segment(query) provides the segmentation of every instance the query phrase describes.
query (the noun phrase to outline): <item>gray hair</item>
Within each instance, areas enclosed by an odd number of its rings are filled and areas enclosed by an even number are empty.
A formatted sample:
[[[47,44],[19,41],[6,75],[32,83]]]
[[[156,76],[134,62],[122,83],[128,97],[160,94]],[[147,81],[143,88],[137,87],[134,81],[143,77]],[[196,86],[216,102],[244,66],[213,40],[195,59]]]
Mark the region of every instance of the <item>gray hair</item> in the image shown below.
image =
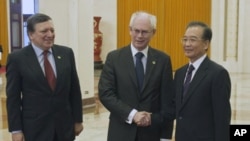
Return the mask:
[[[156,29],[156,25],[157,21],[156,16],[149,13],[142,11],[137,12],[133,13],[131,17],[129,26],[132,27],[132,26],[134,22],[134,21],[137,17],[144,16],[148,17],[149,20],[151,25],[154,30]]]

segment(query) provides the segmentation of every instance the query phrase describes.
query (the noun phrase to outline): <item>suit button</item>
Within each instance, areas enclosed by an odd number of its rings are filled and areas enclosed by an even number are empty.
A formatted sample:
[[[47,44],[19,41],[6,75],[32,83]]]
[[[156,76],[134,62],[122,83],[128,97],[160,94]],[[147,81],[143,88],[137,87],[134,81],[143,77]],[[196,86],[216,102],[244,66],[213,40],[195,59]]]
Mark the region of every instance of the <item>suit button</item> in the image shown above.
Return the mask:
[[[184,117],[179,117],[179,120],[182,120],[183,118]]]

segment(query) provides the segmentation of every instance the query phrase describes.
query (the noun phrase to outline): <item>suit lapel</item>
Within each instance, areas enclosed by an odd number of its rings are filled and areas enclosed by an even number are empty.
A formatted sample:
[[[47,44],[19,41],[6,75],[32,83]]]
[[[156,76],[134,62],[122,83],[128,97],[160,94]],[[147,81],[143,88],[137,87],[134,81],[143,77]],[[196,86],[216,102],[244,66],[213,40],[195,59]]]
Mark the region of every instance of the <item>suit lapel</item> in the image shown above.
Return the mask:
[[[37,79],[38,80],[43,80],[43,81],[46,86],[47,82],[47,81],[43,71],[40,65],[34,50],[33,51],[33,47],[30,45],[26,47],[27,51],[26,49],[26,61],[28,65],[28,66],[31,70],[31,72],[36,72],[37,76],[36,75]]]
[[[189,88],[184,99],[183,100],[183,107],[185,104],[191,97],[195,92],[194,92],[198,87],[198,86],[206,76],[207,75],[207,71],[206,71],[208,67],[208,63],[209,59],[207,58],[205,58],[205,59],[201,64],[192,80],[189,86]]]
[[[176,72],[177,75],[174,77],[176,85],[175,88],[176,86],[176,97],[177,109],[180,109],[180,107],[182,104],[183,90],[183,86],[186,73],[188,66],[188,64]]]
[[[148,55],[146,69],[145,77],[143,85],[142,90],[143,91],[145,87],[150,80],[150,77],[155,67],[156,62],[157,64],[157,59],[155,54],[151,48],[149,47],[148,51]]]
[[[148,53],[147,62],[145,75],[144,80],[144,81],[141,93],[143,93],[143,91],[145,88],[145,87],[150,80],[150,76],[152,73],[156,63],[157,63],[156,55],[150,47],[149,46]],[[127,71],[129,73],[129,77],[130,75],[132,81],[137,88],[138,86],[137,81],[136,77],[137,78],[135,70],[135,65],[134,63],[133,56],[131,51],[130,46],[126,46],[128,47],[124,48],[124,53],[125,57],[123,58],[128,58],[128,62],[127,60],[125,64],[126,65]],[[138,90],[139,94],[140,96],[139,88]],[[133,68],[134,68],[134,69],[130,69]]]
[[[156,56],[152,49],[149,46],[148,53],[147,62],[145,75],[144,80],[144,81],[141,93],[143,93],[143,91],[145,88],[145,87],[150,80],[149,81],[150,77],[150,76],[153,70],[155,65],[157,62]],[[126,46],[128,47],[124,48],[124,54],[127,59],[128,57],[128,61],[126,61],[126,65],[125,63],[127,69],[129,70],[127,70],[129,73],[130,78],[131,76],[132,81],[137,88],[138,86],[137,81],[136,77],[137,78],[135,70],[135,65],[134,63],[133,56],[131,51],[130,46]],[[138,91],[140,96],[139,88],[138,90]],[[134,68],[134,69],[130,69],[133,68]]]
[[[27,58],[26,59],[27,64],[29,64],[30,68],[32,71],[33,72],[37,72],[38,76],[37,80],[43,80],[44,85],[48,85],[49,88],[49,86],[43,71],[40,65],[36,55],[31,45],[30,45],[25,48],[27,49],[26,54]],[[52,50],[55,62],[56,69],[57,75],[56,88],[56,90],[58,85],[59,87],[59,84],[57,83],[63,82],[62,74],[65,70],[64,68],[63,70],[64,63],[64,59],[68,59],[68,57],[64,55],[61,51],[58,46],[54,45],[52,48]],[[31,59],[32,58],[34,59]]]
[[[128,70],[125,72],[128,72],[130,77],[131,77],[132,81],[134,84],[135,85],[138,87],[137,80],[136,72],[135,71],[135,66],[132,53],[130,47],[131,46],[128,46],[124,48],[124,57],[120,57],[123,58],[128,58],[128,60],[124,62],[127,62],[125,63],[126,67],[124,67]],[[134,68],[134,69],[130,69],[133,68]]]
[[[64,61],[64,59],[67,59],[67,55],[66,57],[63,53],[60,52],[59,47],[58,47],[54,45],[52,48],[53,52],[53,54],[55,62],[57,76],[56,83],[56,88],[60,85],[57,83],[63,82],[63,78],[61,77],[64,75],[62,75],[65,70],[66,69],[63,69],[64,64],[65,66]]]

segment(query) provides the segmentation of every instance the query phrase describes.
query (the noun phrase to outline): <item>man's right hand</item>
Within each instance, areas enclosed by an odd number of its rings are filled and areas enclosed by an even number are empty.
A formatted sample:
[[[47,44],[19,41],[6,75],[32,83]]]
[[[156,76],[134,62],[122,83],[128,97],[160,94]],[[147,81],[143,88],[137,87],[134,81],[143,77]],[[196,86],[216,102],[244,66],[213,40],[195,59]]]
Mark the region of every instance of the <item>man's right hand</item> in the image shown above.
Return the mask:
[[[137,125],[138,126],[142,126],[143,127],[151,125],[151,113],[144,111],[140,111],[142,112],[137,112],[134,117],[133,120]]]
[[[22,132],[18,132],[20,133],[12,133],[12,141],[25,141],[24,136]]]

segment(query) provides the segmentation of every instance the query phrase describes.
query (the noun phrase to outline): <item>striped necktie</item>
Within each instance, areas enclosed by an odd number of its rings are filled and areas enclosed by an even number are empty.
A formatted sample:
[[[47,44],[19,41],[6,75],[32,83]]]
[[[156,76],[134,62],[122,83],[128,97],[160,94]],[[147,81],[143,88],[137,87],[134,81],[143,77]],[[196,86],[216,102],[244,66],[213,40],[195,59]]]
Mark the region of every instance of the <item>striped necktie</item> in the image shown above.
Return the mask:
[[[192,64],[190,66],[189,64],[188,71],[187,72],[185,81],[183,87],[183,97],[184,97],[188,89],[190,82],[191,82],[192,72],[195,68],[194,68]]]

